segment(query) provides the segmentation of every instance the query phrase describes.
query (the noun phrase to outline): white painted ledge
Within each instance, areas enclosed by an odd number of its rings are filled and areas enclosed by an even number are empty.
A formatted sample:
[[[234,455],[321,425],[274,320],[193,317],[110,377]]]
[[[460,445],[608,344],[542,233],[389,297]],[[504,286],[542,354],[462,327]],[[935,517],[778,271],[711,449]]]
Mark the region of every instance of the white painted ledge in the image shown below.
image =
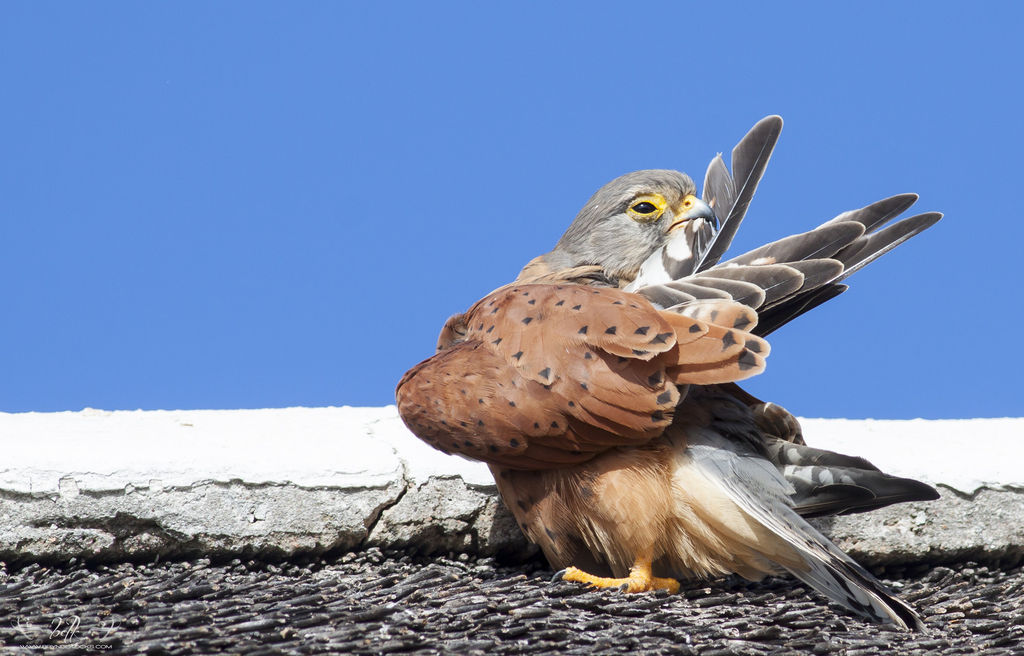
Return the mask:
[[[381,408],[302,408],[217,411],[100,411],[0,414],[4,453],[0,469],[0,559],[118,558],[215,552],[288,552],[348,549],[374,544],[426,551],[471,550],[489,553],[526,553],[530,550],[495,497],[493,483],[486,466],[437,452],[409,434],[392,406]],[[865,457],[886,472],[929,482],[943,490],[944,498],[930,504],[910,504],[840,520],[830,527],[842,546],[869,554],[880,549],[904,549],[903,559],[936,552],[1006,554],[1024,546],[1024,419],[878,421],[802,419],[805,437],[814,446]],[[950,535],[932,535],[922,525],[943,522]],[[996,537],[986,522],[1014,523]],[[867,545],[858,530],[882,541],[878,547]],[[849,544],[843,544],[843,522],[849,522]],[[943,514],[956,507],[957,519]],[[996,507],[970,506],[983,501]]]
[[[961,420],[880,420],[801,419],[806,441],[812,446],[866,458],[886,473],[920,480],[936,486],[945,486],[967,496],[983,488],[999,490],[1024,489],[1024,418],[965,419]]]

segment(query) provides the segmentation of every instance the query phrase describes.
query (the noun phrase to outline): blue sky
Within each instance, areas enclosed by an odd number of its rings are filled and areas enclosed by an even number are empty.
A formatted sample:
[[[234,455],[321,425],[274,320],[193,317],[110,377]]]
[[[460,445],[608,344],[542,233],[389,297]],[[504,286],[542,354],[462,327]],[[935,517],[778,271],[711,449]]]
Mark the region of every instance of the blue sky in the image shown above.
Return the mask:
[[[814,226],[838,213],[902,191],[921,193],[920,211],[944,211],[945,221],[854,276],[851,291],[776,333],[767,371],[748,388],[807,417],[936,418],[1024,415],[1015,332],[1024,321],[1020,176],[1024,4],[898,3],[606,3],[221,3],[5,3],[0,10],[0,309],[0,411],[375,405],[389,404],[403,371],[429,355],[443,320],[512,278],[527,260],[550,249],[591,192],[615,176],[639,168],[676,168],[700,178],[711,156],[728,149],[762,116],[777,112],[787,121],[782,138],[735,246],[746,248]]]

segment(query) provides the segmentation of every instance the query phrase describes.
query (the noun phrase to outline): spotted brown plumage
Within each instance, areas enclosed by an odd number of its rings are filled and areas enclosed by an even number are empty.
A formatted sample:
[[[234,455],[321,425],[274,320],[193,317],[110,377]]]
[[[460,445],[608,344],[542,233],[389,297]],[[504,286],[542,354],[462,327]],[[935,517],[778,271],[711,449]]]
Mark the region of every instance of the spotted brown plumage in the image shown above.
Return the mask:
[[[720,157],[711,161],[701,201],[689,176],[668,170],[638,171],[612,181],[590,199],[552,251],[530,261],[512,284],[499,288],[445,324],[434,355],[407,372],[396,392],[400,415],[414,433],[440,450],[489,463],[504,501],[529,539],[538,544],[562,578],[601,587],[621,586],[628,591],[678,588],[675,578],[735,573],[752,579],[785,570],[859,615],[913,629],[921,624],[915,612],[812,527],[802,517],[862,511],[902,501],[936,498],[936,492],[924,483],[885,475],[865,460],[807,447],[798,421],[781,407],[749,396],[735,382],[763,371],[770,347],[763,337],[806,311],[844,291],[849,274],[936,222],[940,215],[928,213],[889,223],[917,198],[905,193],[844,214],[813,229],[719,263],[743,217],[781,129],[781,119],[772,116],[758,123],[733,151],[731,175]]]
[[[748,308],[730,301],[717,301],[718,311],[701,304],[686,314],[656,310],[646,299],[617,289],[558,284],[519,284],[499,289],[450,322],[465,326],[440,354],[411,369],[400,383],[399,410],[413,431],[442,450],[511,467],[543,469],[584,462],[612,446],[643,445],[661,433],[670,422],[686,385],[734,381],[762,371],[768,344],[734,324],[755,325]],[[508,435],[517,435],[513,446]]]

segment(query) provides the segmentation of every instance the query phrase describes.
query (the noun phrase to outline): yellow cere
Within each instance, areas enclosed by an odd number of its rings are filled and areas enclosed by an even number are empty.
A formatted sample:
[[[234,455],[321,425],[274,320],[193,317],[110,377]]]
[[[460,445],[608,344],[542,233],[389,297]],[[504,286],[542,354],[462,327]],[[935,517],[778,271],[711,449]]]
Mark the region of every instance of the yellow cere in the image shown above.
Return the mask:
[[[692,209],[694,206],[696,198],[695,196],[691,194],[684,197],[680,205],[680,209],[679,214],[684,213]]]

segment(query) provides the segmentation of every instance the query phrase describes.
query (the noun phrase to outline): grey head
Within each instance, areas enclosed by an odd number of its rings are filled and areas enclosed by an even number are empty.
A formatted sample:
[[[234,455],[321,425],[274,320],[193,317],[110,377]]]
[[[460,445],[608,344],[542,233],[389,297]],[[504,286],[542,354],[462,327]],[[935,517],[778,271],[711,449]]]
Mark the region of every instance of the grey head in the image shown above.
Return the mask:
[[[539,258],[552,270],[588,265],[600,265],[613,280],[633,281],[643,262],[682,229],[691,234],[695,226],[714,230],[717,224],[713,210],[697,196],[694,182],[689,176],[674,170],[640,170],[616,178],[599,189],[584,206],[551,252]]]

